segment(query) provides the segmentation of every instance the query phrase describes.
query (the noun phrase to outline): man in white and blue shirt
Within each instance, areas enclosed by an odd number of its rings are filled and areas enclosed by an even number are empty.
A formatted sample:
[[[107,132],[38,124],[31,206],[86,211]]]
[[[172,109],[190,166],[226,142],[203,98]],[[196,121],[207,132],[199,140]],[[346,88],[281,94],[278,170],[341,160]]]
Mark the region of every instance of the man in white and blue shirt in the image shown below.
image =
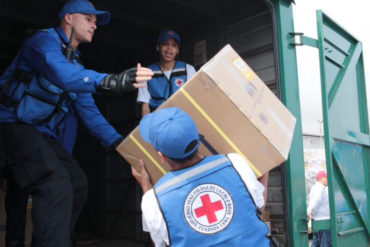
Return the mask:
[[[152,79],[146,82],[147,86],[139,89],[138,93],[137,102],[141,103],[141,111],[142,117],[153,111],[159,106],[181,87],[184,83],[190,79],[196,72],[193,66],[182,61],[176,60],[181,44],[180,36],[174,30],[167,30],[160,33],[158,37],[156,49],[159,55],[159,61],[148,66],[154,73]]]

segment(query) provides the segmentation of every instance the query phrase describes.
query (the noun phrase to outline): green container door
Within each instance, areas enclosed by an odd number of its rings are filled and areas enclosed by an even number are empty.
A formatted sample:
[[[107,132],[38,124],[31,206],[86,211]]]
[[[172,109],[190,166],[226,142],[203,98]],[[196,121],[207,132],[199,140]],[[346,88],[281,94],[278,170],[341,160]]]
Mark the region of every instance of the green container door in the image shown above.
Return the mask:
[[[332,237],[333,246],[370,246],[370,239],[369,235],[370,223],[369,215],[370,207],[370,191],[369,186],[370,168],[370,142],[365,83],[361,43],[338,25],[321,11],[317,11],[318,33],[318,44],[320,60],[324,125],[327,169],[328,174]]]

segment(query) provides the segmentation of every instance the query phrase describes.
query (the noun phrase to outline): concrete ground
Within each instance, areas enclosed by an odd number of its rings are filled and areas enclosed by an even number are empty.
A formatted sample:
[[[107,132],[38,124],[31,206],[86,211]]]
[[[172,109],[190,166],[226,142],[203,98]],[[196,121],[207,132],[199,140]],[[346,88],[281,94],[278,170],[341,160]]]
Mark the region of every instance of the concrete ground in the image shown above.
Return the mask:
[[[125,239],[98,239],[98,240],[82,242],[78,244],[78,246],[95,247],[144,247],[145,244]],[[0,189],[0,247],[5,247],[5,227],[6,217],[4,207],[4,192]],[[27,212],[27,216],[26,239],[26,247],[30,246],[32,231],[31,213],[29,209]]]

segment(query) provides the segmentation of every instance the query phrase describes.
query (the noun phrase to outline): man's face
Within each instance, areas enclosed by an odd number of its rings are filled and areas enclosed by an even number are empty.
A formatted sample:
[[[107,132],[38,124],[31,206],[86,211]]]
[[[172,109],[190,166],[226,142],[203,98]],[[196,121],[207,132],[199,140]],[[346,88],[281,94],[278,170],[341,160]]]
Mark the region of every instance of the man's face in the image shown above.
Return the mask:
[[[328,184],[327,177],[324,177],[320,179],[320,182],[325,186],[329,185]]]
[[[95,31],[97,27],[96,22],[96,17],[95,15],[76,13],[72,14],[71,13],[72,19],[72,25],[74,28],[74,39],[79,43],[77,44],[83,43],[87,43],[91,42]]]
[[[176,57],[179,52],[179,47],[175,39],[171,38],[173,39],[168,39],[163,42],[159,45],[158,44],[158,49],[159,55],[161,60],[165,62],[169,62],[174,61]]]

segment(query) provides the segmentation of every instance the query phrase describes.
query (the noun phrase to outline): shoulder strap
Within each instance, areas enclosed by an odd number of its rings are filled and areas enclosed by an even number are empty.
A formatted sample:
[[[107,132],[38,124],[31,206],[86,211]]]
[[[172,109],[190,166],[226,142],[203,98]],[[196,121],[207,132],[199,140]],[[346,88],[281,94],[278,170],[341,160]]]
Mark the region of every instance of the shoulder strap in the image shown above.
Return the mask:
[[[150,65],[149,68],[151,68],[153,72],[154,73],[153,78],[164,77],[166,76],[164,74],[157,63],[154,63]]]
[[[186,63],[185,63],[181,61],[176,61],[175,65],[172,71],[171,70],[171,74],[170,78],[177,76],[185,76],[185,82],[187,79],[187,74],[186,67]]]
[[[199,175],[203,173],[206,173],[215,169],[218,169],[223,166],[231,164],[231,161],[224,155],[220,155],[215,159],[211,160],[206,163],[204,163],[200,166],[194,167],[194,168],[175,176],[168,180],[163,182],[161,180],[159,181],[163,183],[158,183],[154,186],[155,188],[155,192],[158,193],[169,188],[177,185],[178,184],[188,180]]]
[[[66,48],[66,44],[65,43],[62,39],[59,34],[55,29],[56,28],[49,28],[40,30],[41,31],[48,32],[51,36],[57,40],[60,45],[64,48]]]

